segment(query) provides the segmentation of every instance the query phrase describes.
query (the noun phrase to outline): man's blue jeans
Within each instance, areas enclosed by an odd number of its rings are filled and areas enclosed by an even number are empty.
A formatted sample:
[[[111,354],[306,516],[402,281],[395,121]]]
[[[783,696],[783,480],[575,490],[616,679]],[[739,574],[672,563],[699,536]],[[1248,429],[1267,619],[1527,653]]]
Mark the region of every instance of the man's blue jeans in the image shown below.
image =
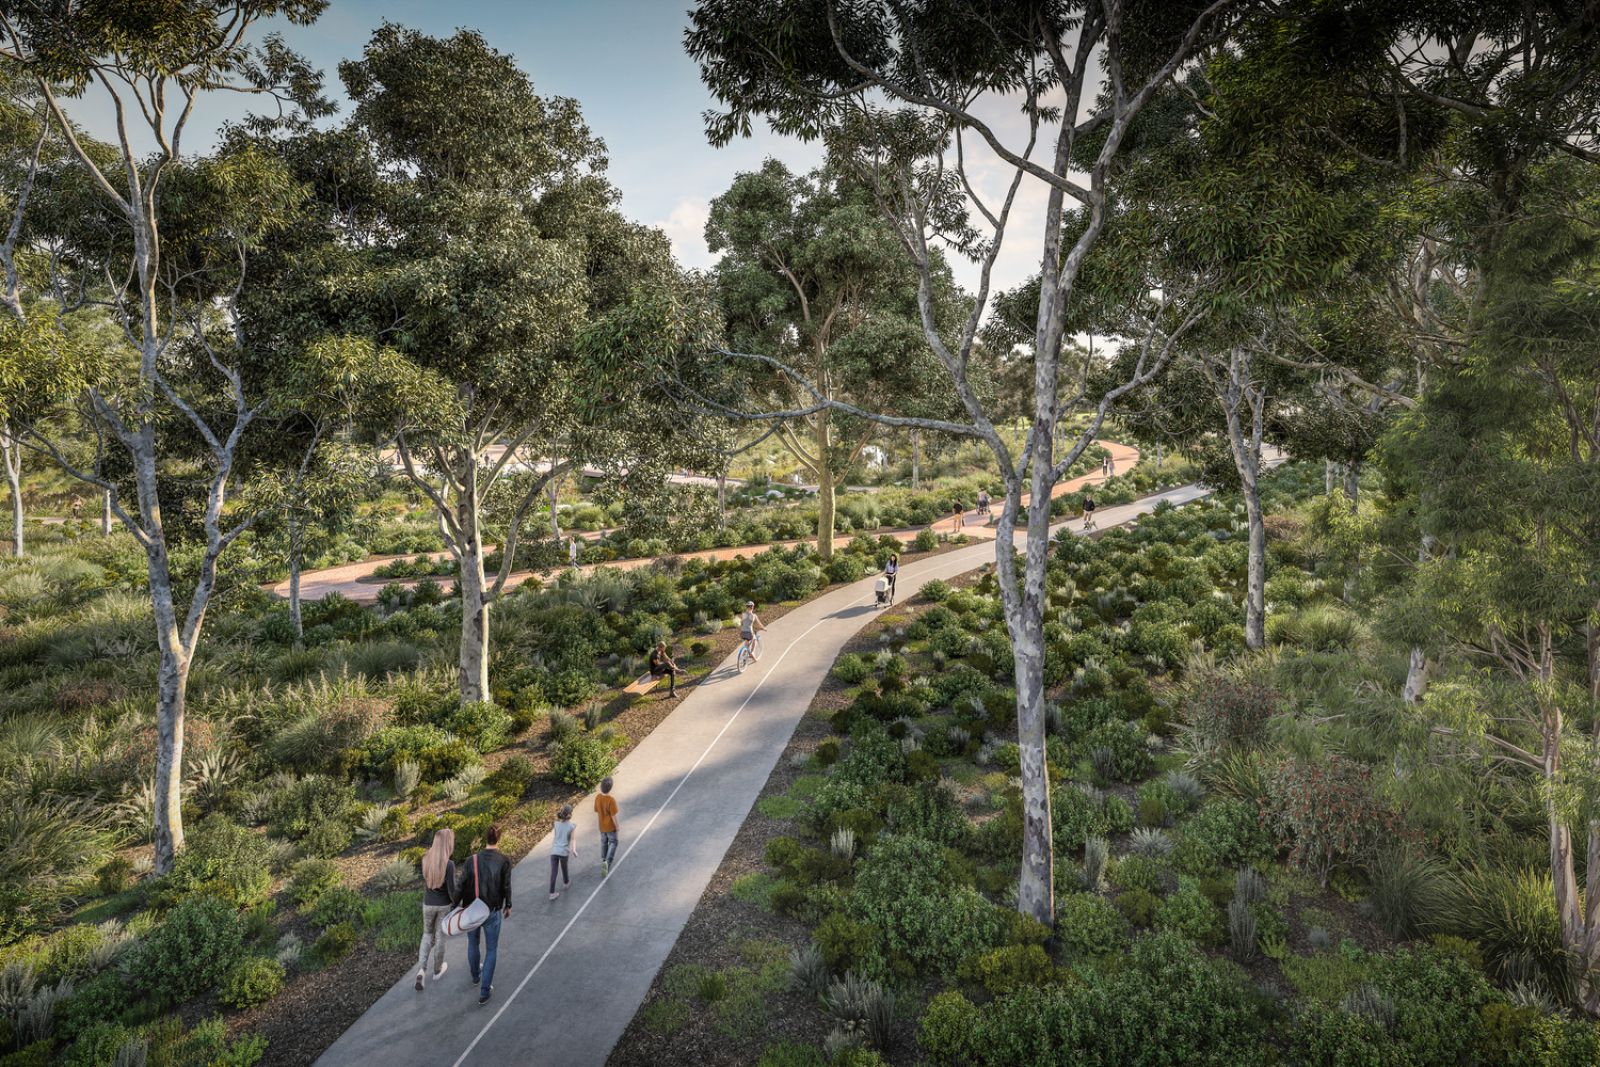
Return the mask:
[[[498,944],[503,914],[502,910],[494,910],[483,925],[468,935],[467,954],[470,974],[479,976],[480,998],[486,998],[489,994],[496,965]],[[486,946],[480,967],[479,939],[481,934]]]

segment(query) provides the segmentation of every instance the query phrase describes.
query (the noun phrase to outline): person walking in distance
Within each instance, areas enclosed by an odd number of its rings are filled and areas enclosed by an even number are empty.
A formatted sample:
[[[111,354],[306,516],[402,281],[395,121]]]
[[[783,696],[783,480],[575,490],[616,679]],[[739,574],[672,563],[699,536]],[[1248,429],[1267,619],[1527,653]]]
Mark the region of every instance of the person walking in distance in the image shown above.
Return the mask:
[[[558,812],[554,826],[550,862],[549,896],[552,901],[560,896],[555,884],[558,868],[562,877],[563,889],[570,885],[569,858],[576,858],[577,850],[574,842],[575,824],[572,820],[572,805],[563,805]]]
[[[491,912],[483,925],[468,933],[467,956],[471,982],[479,987],[478,1005],[486,1005],[490,998],[502,923],[512,913],[512,863],[497,848],[502,833],[499,824],[490,824],[485,833],[485,847],[462,864],[461,883],[456,899],[469,902],[475,897],[483,900]]]
[[[888,600],[892,605],[894,598],[899,567],[899,558],[898,553],[891,553],[884,567],[883,573],[888,585]]]
[[[952,509],[953,520],[952,533],[960,531],[964,528],[964,515],[962,507],[959,501],[953,504]]]
[[[456,902],[457,870],[452,858],[455,842],[454,830],[442,827],[435,834],[421,864],[425,889],[422,905],[423,929],[419,952],[415,989],[420,993],[424,988],[424,980],[431,960],[432,981],[438,981],[449,967],[443,958],[446,937],[441,928],[444,916],[450,912]]]
[[[613,778],[607,777],[600,782],[599,793],[595,796],[594,807],[597,814],[600,842],[601,874],[603,878],[608,876],[610,868],[614,862],[618,846],[618,828],[617,817],[619,808],[616,799],[611,795],[613,787]]]
[[[1103,479],[1109,478],[1111,473],[1111,459],[1108,452],[1102,459],[1102,466],[1101,470]]]
[[[573,569],[577,569],[580,550],[580,545],[578,537],[575,534],[570,537],[569,544],[569,564]]]
[[[1082,501],[1082,505],[1084,518],[1083,529],[1085,530],[1096,529],[1095,520],[1095,501],[1088,493],[1084,493]]]

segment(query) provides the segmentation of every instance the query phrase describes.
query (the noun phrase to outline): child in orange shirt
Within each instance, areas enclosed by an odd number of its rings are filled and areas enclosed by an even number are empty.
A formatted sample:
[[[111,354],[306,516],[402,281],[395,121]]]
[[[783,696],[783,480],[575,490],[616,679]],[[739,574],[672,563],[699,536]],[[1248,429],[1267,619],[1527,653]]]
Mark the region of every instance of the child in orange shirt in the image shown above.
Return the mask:
[[[600,833],[601,845],[602,877],[608,876],[610,867],[614,861],[618,845],[618,828],[617,824],[618,804],[614,797],[610,796],[614,781],[608,776],[600,784],[600,791],[594,802],[594,808],[598,816],[598,826]]]

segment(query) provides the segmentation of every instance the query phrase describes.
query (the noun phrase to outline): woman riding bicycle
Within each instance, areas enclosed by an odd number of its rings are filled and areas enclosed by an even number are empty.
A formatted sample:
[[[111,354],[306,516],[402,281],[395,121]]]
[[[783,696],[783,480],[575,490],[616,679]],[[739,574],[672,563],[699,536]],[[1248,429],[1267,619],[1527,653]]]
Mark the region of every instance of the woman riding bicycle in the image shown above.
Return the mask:
[[[755,603],[747,600],[744,611],[740,617],[740,629],[741,637],[745,651],[754,659],[758,650],[755,643],[756,633],[766,628],[755,611]]]

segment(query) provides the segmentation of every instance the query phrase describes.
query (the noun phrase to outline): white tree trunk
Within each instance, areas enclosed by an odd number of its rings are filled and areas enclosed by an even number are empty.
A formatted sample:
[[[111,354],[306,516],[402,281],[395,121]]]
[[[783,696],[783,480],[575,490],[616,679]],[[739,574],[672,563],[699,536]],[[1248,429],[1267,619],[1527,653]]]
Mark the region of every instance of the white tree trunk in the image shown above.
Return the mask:
[[[1248,649],[1257,650],[1265,648],[1265,538],[1264,517],[1259,490],[1266,399],[1264,386],[1251,381],[1251,356],[1240,347],[1229,352],[1226,377],[1208,363],[1202,364],[1223,410],[1230,449],[1240,481],[1247,514],[1247,563],[1245,613],[1245,642]],[[1244,424],[1247,410],[1250,425]]]
[[[719,532],[726,528],[727,508],[727,497],[726,492],[728,475],[726,469],[718,475],[717,488],[718,528]]]
[[[113,516],[111,494],[108,490],[101,493],[101,514],[100,523],[102,536],[107,537],[111,535],[113,527]]]
[[[1253,650],[1265,649],[1265,569],[1266,545],[1263,510],[1256,481],[1253,476],[1244,489],[1248,528],[1248,539],[1245,626],[1246,646]]]
[[[911,445],[911,487],[913,491],[919,489],[920,483],[920,470],[921,450],[920,431],[914,430],[910,433]]]
[[[486,588],[481,547],[463,552],[460,562],[460,584],[462,604],[462,626],[459,661],[460,696],[463,703],[486,701],[490,692],[488,664],[490,604],[485,595]]]
[[[11,503],[11,543],[12,555],[17,558],[23,558],[26,552],[25,533],[25,514],[21,483],[22,471],[22,457],[21,446],[7,431],[7,427],[0,427],[0,462],[3,462]]]

